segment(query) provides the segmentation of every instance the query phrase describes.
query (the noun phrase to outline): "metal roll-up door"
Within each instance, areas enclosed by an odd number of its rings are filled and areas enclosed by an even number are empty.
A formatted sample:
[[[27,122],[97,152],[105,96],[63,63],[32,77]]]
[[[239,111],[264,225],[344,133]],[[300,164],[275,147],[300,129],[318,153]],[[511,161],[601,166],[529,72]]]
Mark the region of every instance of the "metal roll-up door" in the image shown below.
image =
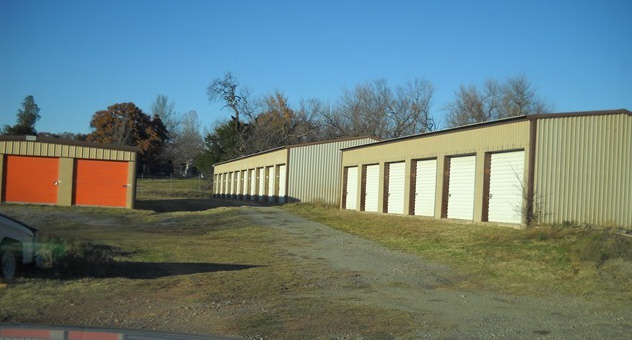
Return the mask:
[[[279,202],[284,203],[286,202],[286,178],[287,174],[286,165],[280,165],[279,168],[279,183],[278,188],[279,186],[279,192],[278,194],[279,198]]]
[[[79,159],[75,161],[75,169],[73,189],[73,204],[83,206],[94,206],[127,207],[127,196],[128,188],[131,184],[128,183],[128,174],[129,166],[129,162]]]
[[[345,203],[345,209],[355,210],[357,207],[357,185],[358,167],[346,167],[346,172]]]
[[[388,168],[387,209],[387,213],[391,213],[404,214],[405,177],[405,164],[403,161],[398,163],[389,163]]]
[[[264,201],[265,197],[266,180],[265,169],[263,168],[259,168],[258,173],[259,186],[258,189],[258,201]]]
[[[234,199],[238,198],[239,180],[239,176],[240,172],[238,170],[237,172],[233,172],[233,176],[232,189],[233,190],[232,194],[232,198]]]
[[[364,209],[365,211],[376,212],[378,211],[378,204],[379,200],[378,196],[379,190],[379,165],[374,165],[366,166],[365,194]]]
[[[59,158],[7,155],[5,159],[4,178],[2,200],[6,202],[22,203],[56,204],[57,200],[58,188]]]
[[[436,180],[437,162],[436,158],[431,160],[422,160],[416,162],[416,169],[415,194],[414,214],[424,216],[434,216],[435,214]]]
[[[450,160],[448,195],[448,206],[447,217],[452,218],[469,220],[473,219],[474,207],[475,175],[476,156],[464,156],[460,157],[452,157]]]
[[[270,166],[269,168],[268,166],[268,179],[267,177],[268,183],[268,194],[267,201],[270,202],[274,202],[276,196],[275,187],[276,180],[275,173],[275,168],[274,166]]]
[[[235,182],[235,198],[240,198],[242,194],[241,189],[241,184],[243,180],[241,176],[241,171],[237,171],[237,179]]]
[[[225,173],[221,174],[221,196],[222,198],[226,198],[227,190],[227,175],[228,174]]]
[[[251,174],[250,181],[251,181],[250,188],[250,199],[252,200],[256,200],[257,198],[256,194],[257,190],[257,169],[252,169],[250,170]]]
[[[228,177],[228,197],[231,198],[235,198],[235,173],[233,172],[231,172]]]
[[[253,169],[248,169],[247,174],[249,175],[246,179],[246,199],[251,200],[252,200],[252,196],[254,193],[254,182],[253,184],[252,178],[254,177],[254,173]]]
[[[489,192],[488,217],[488,221],[510,223],[522,223],[523,183],[524,161],[524,151],[514,151],[516,152],[497,153],[491,154]]]

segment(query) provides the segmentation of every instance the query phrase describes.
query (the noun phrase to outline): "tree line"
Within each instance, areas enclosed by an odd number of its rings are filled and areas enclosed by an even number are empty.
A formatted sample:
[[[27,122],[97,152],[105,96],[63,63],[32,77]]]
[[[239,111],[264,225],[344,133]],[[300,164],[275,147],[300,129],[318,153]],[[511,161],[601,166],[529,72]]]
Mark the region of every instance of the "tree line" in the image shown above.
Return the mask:
[[[424,79],[416,79],[401,85],[392,86],[383,78],[359,84],[351,89],[345,89],[333,103],[318,99],[300,100],[297,105],[291,105],[288,98],[280,91],[256,97],[229,72],[222,77],[212,80],[206,90],[210,102],[220,102],[230,115],[204,131],[200,131],[201,124],[195,110],[178,114],[166,95],[158,95],[152,105],[150,114],[145,113],[132,102],[114,104],[93,114],[90,124],[92,131],[88,134],[36,132],[35,125],[41,112],[32,95],[27,96],[18,111],[16,125],[4,125],[2,134],[46,136],[111,144],[136,146],[139,150],[139,172],[146,174],[174,174],[186,176],[196,172],[210,174],[215,163],[281,146],[347,137],[370,136],[386,139],[436,130],[440,124],[431,113],[434,91],[434,84]],[[510,117],[551,112],[551,105],[540,96],[525,76],[513,76],[501,82],[490,78],[482,86],[462,85],[454,94],[454,99],[443,107],[446,128]]]

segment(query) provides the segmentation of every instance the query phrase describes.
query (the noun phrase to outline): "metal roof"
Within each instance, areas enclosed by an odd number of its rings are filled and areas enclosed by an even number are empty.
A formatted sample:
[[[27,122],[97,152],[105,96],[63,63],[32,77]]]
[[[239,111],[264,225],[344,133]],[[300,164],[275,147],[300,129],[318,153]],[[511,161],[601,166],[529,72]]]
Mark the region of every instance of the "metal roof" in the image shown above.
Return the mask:
[[[427,132],[384,140],[373,143],[341,149],[343,151],[373,146],[379,144],[383,144],[396,142],[404,140],[420,138],[440,134],[451,133],[459,131],[479,128],[502,124],[517,121],[544,119],[589,116],[624,114],[632,116],[632,112],[626,109],[618,109],[614,110],[588,111],[554,113],[516,116],[489,121],[469,124],[457,127],[449,128],[441,130]]]

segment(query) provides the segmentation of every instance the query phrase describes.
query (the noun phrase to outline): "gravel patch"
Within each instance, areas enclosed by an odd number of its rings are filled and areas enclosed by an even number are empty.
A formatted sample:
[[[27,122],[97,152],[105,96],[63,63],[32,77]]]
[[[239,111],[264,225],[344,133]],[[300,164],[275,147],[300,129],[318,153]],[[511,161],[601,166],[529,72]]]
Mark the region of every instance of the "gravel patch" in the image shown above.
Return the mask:
[[[243,214],[259,225],[280,229],[295,239],[282,256],[291,256],[307,266],[316,264],[328,267],[333,272],[348,273],[339,279],[329,278],[319,284],[320,289],[315,293],[323,298],[408,312],[419,326],[404,338],[433,339],[630,339],[632,332],[632,303],[622,309],[614,310],[596,302],[562,296],[539,298],[509,295],[486,291],[467,291],[451,288],[463,278],[450,267],[425,260],[417,256],[390,249],[376,243],[291,214],[281,209],[272,207],[241,207]]]

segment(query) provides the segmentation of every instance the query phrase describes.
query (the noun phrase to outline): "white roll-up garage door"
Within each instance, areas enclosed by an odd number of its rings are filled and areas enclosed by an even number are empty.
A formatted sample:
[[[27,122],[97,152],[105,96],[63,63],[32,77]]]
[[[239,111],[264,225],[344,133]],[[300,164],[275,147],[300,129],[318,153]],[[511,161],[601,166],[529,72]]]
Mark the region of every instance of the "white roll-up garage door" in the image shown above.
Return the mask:
[[[251,169],[249,170],[250,176],[249,175],[250,181],[250,188],[249,192],[250,196],[250,200],[256,200],[256,196],[257,186],[256,188],[257,170],[255,169]]]
[[[228,198],[232,198],[234,193],[234,174],[232,171],[230,174],[229,172],[228,183]]]
[[[258,191],[258,201],[264,201],[265,196],[266,180],[265,173],[265,169],[263,168],[259,168],[258,171],[258,178],[259,182]]]
[[[511,152],[491,154],[490,172],[488,221],[510,223],[521,223],[522,212],[523,190],[524,151]]]
[[[345,198],[346,196],[345,205],[344,209],[348,209],[355,210],[357,207],[357,185],[358,167],[347,167],[346,170],[346,177]]]
[[[236,198],[240,198],[238,197],[243,194],[241,190],[242,190],[241,184],[243,179],[242,178],[241,170],[236,173],[236,187],[235,194]]]
[[[422,160],[416,162],[415,200],[414,209],[414,214],[424,216],[434,216],[435,214],[436,175],[437,159],[432,159],[430,160]]]
[[[393,213],[402,214],[404,213],[405,177],[405,162],[400,162],[398,163],[388,163],[388,180],[387,213]]]
[[[462,157],[451,157],[450,162],[448,205],[447,217],[452,218],[469,220],[473,219],[474,205],[475,175],[476,156],[464,156]]]
[[[286,165],[280,165],[279,168],[279,192],[278,194],[280,203],[285,203],[286,201],[286,175],[287,177]]]
[[[274,166],[270,166],[269,168],[268,166],[268,199],[267,197],[268,202],[274,202],[275,196],[275,178],[276,180],[275,173],[275,168]]]
[[[378,211],[378,205],[379,197],[378,199],[379,187],[379,165],[370,165],[366,167],[365,195],[364,208],[365,211],[376,212]]]

